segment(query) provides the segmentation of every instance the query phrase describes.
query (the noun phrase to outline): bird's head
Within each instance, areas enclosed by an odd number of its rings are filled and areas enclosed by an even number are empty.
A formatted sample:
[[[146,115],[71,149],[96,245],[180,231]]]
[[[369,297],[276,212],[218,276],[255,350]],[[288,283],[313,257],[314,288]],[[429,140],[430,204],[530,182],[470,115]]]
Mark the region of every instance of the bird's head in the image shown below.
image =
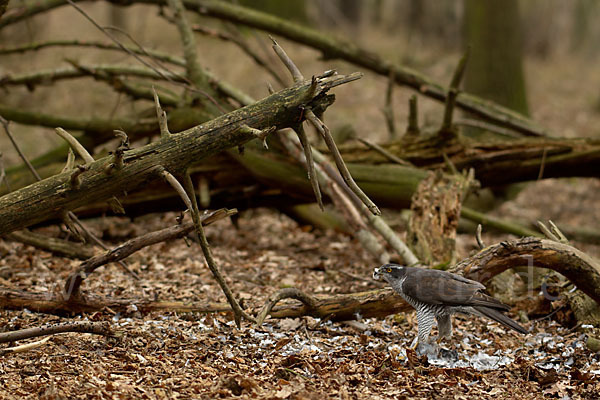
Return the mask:
[[[373,276],[375,280],[383,279],[388,282],[394,281],[402,279],[405,275],[406,271],[406,267],[401,265],[393,264],[386,264],[374,269]]]

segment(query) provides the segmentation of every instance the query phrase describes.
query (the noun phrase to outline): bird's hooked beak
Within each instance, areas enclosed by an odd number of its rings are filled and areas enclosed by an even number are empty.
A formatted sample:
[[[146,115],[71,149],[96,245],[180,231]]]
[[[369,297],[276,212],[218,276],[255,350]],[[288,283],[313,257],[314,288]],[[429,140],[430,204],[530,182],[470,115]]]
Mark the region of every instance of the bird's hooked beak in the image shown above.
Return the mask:
[[[372,276],[374,280],[379,280],[381,276],[380,268],[379,267],[375,267]]]

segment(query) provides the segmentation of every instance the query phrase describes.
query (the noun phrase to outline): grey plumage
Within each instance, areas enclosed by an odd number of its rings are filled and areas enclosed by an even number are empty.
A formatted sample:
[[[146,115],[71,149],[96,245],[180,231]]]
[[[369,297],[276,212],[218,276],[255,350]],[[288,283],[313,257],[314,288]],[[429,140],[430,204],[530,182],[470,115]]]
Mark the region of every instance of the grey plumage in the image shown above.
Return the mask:
[[[450,338],[452,333],[451,315],[457,313],[471,314],[485,317],[493,320],[520,333],[527,333],[527,330],[511,319],[504,315],[502,311],[508,311],[510,307],[483,292],[485,286],[480,283],[446,271],[412,267],[407,267],[394,264],[386,264],[378,268],[374,268],[373,279],[382,278],[412,306],[416,309],[418,325],[418,343],[427,343],[430,332],[436,319],[440,337]]]

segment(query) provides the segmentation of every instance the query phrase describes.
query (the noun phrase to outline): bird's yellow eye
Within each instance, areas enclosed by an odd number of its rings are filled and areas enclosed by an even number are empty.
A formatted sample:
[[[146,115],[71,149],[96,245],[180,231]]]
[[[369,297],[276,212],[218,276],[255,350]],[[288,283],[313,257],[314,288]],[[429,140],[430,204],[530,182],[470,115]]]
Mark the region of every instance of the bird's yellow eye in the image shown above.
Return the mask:
[[[392,269],[388,267],[386,270],[387,273],[391,273],[392,271]]]

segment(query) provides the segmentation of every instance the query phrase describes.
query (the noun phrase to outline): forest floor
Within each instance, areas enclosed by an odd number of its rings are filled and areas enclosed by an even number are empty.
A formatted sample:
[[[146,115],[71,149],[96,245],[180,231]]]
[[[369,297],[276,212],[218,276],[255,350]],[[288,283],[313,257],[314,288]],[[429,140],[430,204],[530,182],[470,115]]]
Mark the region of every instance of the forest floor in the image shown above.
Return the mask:
[[[0,361],[0,398],[91,398],[148,399],[181,398],[341,399],[456,398],[507,399],[524,398],[597,399],[600,392],[600,356],[585,349],[585,333],[556,323],[556,312],[536,316],[532,309],[529,321],[523,323],[531,332],[523,337],[485,319],[456,317],[453,341],[444,345],[456,349],[460,360],[440,366],[440,359],[423,360],[407,349],[417,330],[414,312],[351,324],[323,321],[309,317],[277,320],[269,319],[260,328],[244,322],[238,330],[228,314],[160,313],[141,315],[133,308],[129,315],[120,314],[110,310],[73,317],[77,320],[109,321],[120,337],[115,338],[73,333],[54,336],[41,347],[23,353],[4,355]],[[374,266],[370,256],[352,239],[339,233],[312,230],[272,211],[261,209],[244,212],[237,228],[229,221],[220,221],[206,229],[217,260],[232,287],[247,308],[256,311],[271,294],[282,287],[295,287],[313,294],[348,293],[383,287],[370,277]],[[85,292],[121,298],[150,298],[189,301],[225,301],[223,296],[205,265],[198,245],[179,240],[150,246],[128,258],[128,265],[143,278],[137,281],[113,264],[96,271],[84,284]],[[24,245],[0,241],[0,277],[4,285],[21,290],[55,291],[79,263],[59,258]],[[175,213],[142,217],[133,223],[125,219],[99,219],[90,224],[97,234],[115,244],[135,235],[173,225]],[[533,185],[499,211],[506,214],[532,212],[549,204],[547,181]],[[3,331],[73,320],[28,311],[1,311],[0,322]],[[586,185],[562,183],[560,193],[571,198],[588,193],[592,197],[600,195],[600,184],[589,179]],[[471,235],[458,236],[460,256],[465,256],[476,247]],[[500,240],[507,235],[484,234],[486,244]],[[599,246],[586,246],[587,252],[598,257]],[[556,209],[567,219],[572,219],[568,209]],[[562,222],[549,206],[546,214]],[[519,306],[510,313],[517,320]],[[529,298],[538,298],[538,293],[528,293]],[[592,213],[591,222],[600,218]]]

